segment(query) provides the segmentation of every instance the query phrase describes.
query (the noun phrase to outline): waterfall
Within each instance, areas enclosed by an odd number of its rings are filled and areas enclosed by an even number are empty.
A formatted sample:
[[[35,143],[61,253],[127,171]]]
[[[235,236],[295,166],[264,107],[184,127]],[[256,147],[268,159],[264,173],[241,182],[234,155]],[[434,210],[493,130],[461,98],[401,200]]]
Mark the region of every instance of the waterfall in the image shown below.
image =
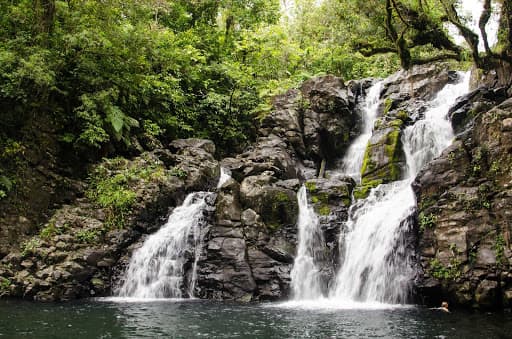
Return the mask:
[[[360,172],[363,161],[365,150],[368,142],[371,137],[374,124],[377,116],[380,100],[380,96],[382,88],[382,81],[378,81],[370,87],[361,107],[363,122],[361,135],[354,140],[348,149],[347,152],[342,161],[342,166],[343,174],[353,177],[356,181],[360,181]]]
[[[291,273],[291,282],[294,300],[316,299],[322,296],[319,269],[316,264],[315,259],[315,253],[319,248],[323,248],[323,239],[321,231],[319,227],[319,220],[312,207],[308,205],[306,186],[302,186],[297,195],[299,210],[299,214],[297,226],[298,228],[298,242],[297,253]]]
[[[451,125],[447,119],[448,108],[455,103],[456,99],[468,91],[469,83],[469,74],[463,74],[461,82],[455,85],[446,85],[438,94],[425,113],[425,119],[405,129],[402,138],[408,169],[408,177],[404,180],[382,185],[373,190],[367,199],[359,201],[351,207],[347,223],[348,233],[345,237],[345,250],[342,266],[337,275],[335,287],[329,295],[334,298],[349,301],[393,303],[407,303],[411,282],[414,274],[410,254],[406,249],[405,235],[410,229],[409,217],[414,211],[416,203],[411,184],[420,168],[431,160],[450,144],[453,134]]]
[[[182,205],[174,209],[167,222],[155,233],[149,236],[140,248],[134,251],[124,278],[124,282],[118,292],[118,296],[140,298],[183,298],[182,291],[185,283],[184,278],[184,265],[187,260],[185,253],[192,247],[195,249],[200,242],[200,226],[204,223],[203,212],[207,206],[207,199],[214,193],[196,192],[188,195]],[[187,285],[193,287],[195,282],[193,277]],[[195,257],[194,263],[197,262],[198,253],[194,250]],[[192,290],[189,288],[189,296],[192,296]],[[193,238],[191,247],[189,237]]]
[[[117,291],[117,295],[121,297],[142,298],[172,298],[193,297],[197,274],[197,265],[202,246],[201,227],[205,225],[204,213],[208,206],[208,200],[214,197],[216,193],[206,192],[195,192],[188,195],[182,205],[174,209],[168,220],[158,231],[147,238],[141,247],[133,253],[123,279],[123,283]],[[221,173],[217,187],[220,188],[230,177],[229,172],[221,167]],[[190,276],[187,281],[185,266],[192,255],[194,259]],[[186,287],[187,295],[182,292]]]
[[[224,168],[225,167],[221,167],[220,172],[220,177],[217,185],[217,189],[221,188],[223,184],[227,182],[231,177],[231,174],[229,170]]]

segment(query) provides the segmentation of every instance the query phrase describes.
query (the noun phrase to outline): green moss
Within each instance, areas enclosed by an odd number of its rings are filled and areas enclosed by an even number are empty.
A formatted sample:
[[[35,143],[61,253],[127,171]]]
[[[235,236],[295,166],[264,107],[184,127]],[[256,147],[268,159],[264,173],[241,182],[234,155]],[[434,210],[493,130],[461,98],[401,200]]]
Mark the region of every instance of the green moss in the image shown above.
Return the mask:
[[[165,177],[165,171],[162,165],[150,159],[145,159],[142,164],[133,164],[123,158],[116,158],[112,159],[106,159],[102,164],[97,167],[89,178],[90,184],[86,196],[106,211],[106,224],[110,227],[123,227],[127,216],[131,208],[136,201],[136,194],[133,187],[141,181],[162,181]],[[184,171],[174,168],[169,174],[180,177],[187,176]]]
[[[24,257],[28,256],[30,253],[31,255],[35,254],[36,250],[39,246],[40,244],[39,239],[35,238],[31,238],[31,239],[24,242],[21,247],[22,250],[21,255]]]
[[[316,184],[317,183],[309,181],[305,183],[306,189],[307,187],[308,192],[314,193],[317,189]]]
[[[170,174],[172,176],[179,177],[177,178],[183,179],[187,177],[189,175],[185,171],[179,168],[175,167],[171,169]]]
[[[275,222],[268,222],[265,224],[270,230],[274,231],[280,228],[281,225],[279,223]]]
[[[396,117],[402,121],[403,122],[407,121],[409,117],[409,115],[405,110],[401,110],[397,113]]]
[[[374,125],[374,130],[376,130],[380,129],[383,125],[383,120],[380,118],[379,118],[375,120]]]
[[[359,199],[363,199],[367,197],[372,189],[383,183],[382,179],[370,180],[364,180],[363,178],[363,185],[356,187],[353,192],[354,199],[359,200]]]
[[[404,122],[403,121],[399,119],[394,119],[396,120],[393,120],[388,124],[393,127],[398,127],[399,129],[402,125],[403,127]]]
[[[394,161],[397,161],[398,159],[399,154],[398,150],[400,142],[400,130],[399,126],[393,126],[394,130],[386,135],[385,149],[386,153],[387,156]],[[393,120],[395,121],[399,121],[401,125],[402,124],[401,120]]]
[[[375,164],[371,159],[371,144],[369,143],[368,142],[365,152],[361,169],[361,175],[362,177],[365,173],[370,172],[375,169]]]
[[[327,205],[323,205],[318,209],[318,213],[323,216],[325,216],[329,215],[331,211],[329,206]]]
[[[277,192],[275,196],[274,197],[275,202],[289,202],[290,200],[289,196],[286,194],[282,192]]]
[[[393,100],[389,97],[385,99],[384,115],[387,115],[392,108],[393,104]]]
[[[311,199],[313,203],[316,203],[320,202],[325,204],[329,202],[328,201],[329,196],[327,192],[320,192],[320,193],[313,195],[312,195]]]
[[[425,198],[424,198],[419,202],[418,206],[420,210],[424,210],[435,205],[437,200],[432,197],[427,197]]]
[[[261,202],[261,213],[259,213],[262,217],[264,222],[269,229],[275,230],[284,225],[295,224],[298,213],[298,208],[296,200],[291,195],[281,191],[274,190],[269,192]]]
[[[343,137],[343,142],[346,143],[350,140],[350,134],[347,130],[347,132],[343,133],[342,139]]]

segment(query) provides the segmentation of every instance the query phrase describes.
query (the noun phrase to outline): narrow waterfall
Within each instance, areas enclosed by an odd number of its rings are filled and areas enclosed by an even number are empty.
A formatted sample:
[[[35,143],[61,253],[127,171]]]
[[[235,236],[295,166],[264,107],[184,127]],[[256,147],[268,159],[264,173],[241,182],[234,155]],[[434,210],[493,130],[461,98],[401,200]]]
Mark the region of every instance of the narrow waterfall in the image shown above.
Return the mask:
[[[187,297],[182,294],[182,290],[185,284],[184,277],[184,265],[186,261],[186,252],[192,249],[195,256],[194,263],[197,263],[198,251],[194,251],[200,242],[200,226],[204,223],[203,212],[207,206],[207,199],[215,193],[197,192],[188,195],[182,205],[174,209],[167,222],[155,233],[149,236],[141,247],[134,252],[124,277],[124,282],[118,292],[118,296],[123,297],[146,298],[176,298]],[[194,272],[191,281],[186,284],[189,288],[188,295],[192,297],[195,275]],[[189,243],[192,236],[192,244]]]
[[[450,143],[453,136],[451,125],[447,119],[448,108],[455,103],[456,99],[468,91],[469,83],[469,74],[461,74],[462,81],[455,85],[446,85],[432,102],[425,115],[425,119],[405,129],[402,137],[408,169],[408,179],[379,186],[371,192],[368,198],[359,201],[351,207],[347,224],[349,232],[345,237],[345,251],[341,268],[337,275],[335,287],[330,293],[331,297],[347,301],[393,303],[403,303],[407,302],[414,273],[405,245],[404,236],[411,226],[408,217],[413,213],[416,203],[411,184],[420,168],[437,155]]]
[[[231,177],[231,174],[229,170],[224,168],[225,167],[221,167],[220,172],[220,177],[217,185],[217,189],[221,188],[224,183],[228,181]]]
[[[377,116],[380,100],[380,96],[382,88],[382,81],[378,81],[370,87],[364,101],[361,106],[363,124],[362,122],[362,133],[352,143],[348,149],[346,154],[343,159],[341,168],[344,174],[353,177],[356,181],[360,181],[360,171],[363,161],[365,150],[368,142],[371,137],[374,124]]]
[[[299,214],[297,226],[298,228],[298,242],[297,253],[291,273],[291,282],[294,300],[308,300],[320,298],[322,296],[319,269],[316,264],[315,259],[315,251],[323,247],[323,239],[321,231],[319,227],[319,220],[312,207],[308,205],[306,186],[302,185],[297,195],[299,210]]]

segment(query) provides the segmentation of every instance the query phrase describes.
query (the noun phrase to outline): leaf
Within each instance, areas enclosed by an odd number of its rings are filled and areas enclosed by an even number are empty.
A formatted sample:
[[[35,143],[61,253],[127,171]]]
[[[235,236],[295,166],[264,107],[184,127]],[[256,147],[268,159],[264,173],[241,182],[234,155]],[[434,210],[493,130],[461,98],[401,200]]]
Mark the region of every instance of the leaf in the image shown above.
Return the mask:
[[[110,106],[108,110],[107,111],[107,116],[106,120],[109,121],[114,130],[116,138],[119,139],[121,136],[121,132],[124,126],[125,122],[126,115],[116,106]]]
[[[12,188],[13,184],[11,180],[5,176],[1,175],[3,176],[0,176],[0,186],[2,186],[8,191],[10,191]]]

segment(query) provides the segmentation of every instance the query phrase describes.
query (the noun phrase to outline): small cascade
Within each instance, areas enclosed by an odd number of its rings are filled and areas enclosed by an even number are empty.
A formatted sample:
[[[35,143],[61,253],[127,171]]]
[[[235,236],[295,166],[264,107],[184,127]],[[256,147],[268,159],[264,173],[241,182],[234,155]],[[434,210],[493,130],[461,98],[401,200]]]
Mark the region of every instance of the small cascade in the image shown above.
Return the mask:
[[[155,233],[149,236],[140,248],[134,251],[131,258],[127,269],[122,280],[123,284],[119,288],[116,294],[120,297],[127,297],[140,299],[163,298],[174,298],[193,297],[197,275],[197,266],[202,246],[201,228],[205,225],[207,221],[204,216],[205,212],[208,208],[210,200],[215,198],[215,193],[209,192],[196,192],[188,195],[182,205],[175,208],[165,224]],[[231,178],[228,170],[221,168],[221,173],[217,187],[218,189]],[[193,255],[192,269],[188,271],[185,267]],[[185,288],[187,295],[182,295]]]
[[[364,101],[361,105],[362,117],[363,122],[362,127],[362,133],[352,143],[343,159],[341,168],[344,175],[352,176],[356,181],[360,181],[360,171],[363,161],[365,150],[368,142],[371,137],[374,124],[377,116],[380,100],[380,96],[382,89],[382,85],[383,81],[378,81],[370,87]]]
[[[411,184],[420,168],[440,154],[443,149],[449,145],[453,136],[451,125],[447,119],[447,111],[457,98],[468,92],[469,74],[464,74],[461,82],[455,85],[446,85],[439,93],[425,114],[425,119],[405,129],[402,139],[408,168],[408,178],[404,180],[382,185],[372,191],[368,198],[359,201],[351,207],[347,223],[348,233],[345,237],[345,253],[336,280],[335,288],[331,292],[329,296],[346,301],[393,303],[407,303],[413,274],[411,254],[407,252],[405,237],[411,226],[409,219],[415,208],[416,203]]]
[[[323,248],[323,239],[321,231],[319,227],[319,220],[312,207],[308,205],[306,186],[302,186],[297,195],[299,208],[298,227],[298,242],[297,253],[291,273],[291,282],[293,294],[293,298],[297,300],[316,299],[322,297],[320,276],[320,272],[315,259],[316,258],[315,251]]]
[[[203,213],[207,206],[207,199],[215,193],[197,192],[188,195],[182,205],[174,209],[167,222],[155,233],[149,236],[141,247],[134,252],[124,277],[124,282],[117,294],[121,297],[146,298],[183,298],[182,290],[184,286],[188,286],[188,296],[192,298],[195,281],[195,272],[193,272],[191,280],[187,284],[184,280],[185,271],[184,266],[187,260],[186,253],[192,249],[195,256],[194,267],[197,263],[199,246],[200,242],[200,227],[204,222]]]
[[[228,169],[226,169],[223,167],[221,167],[220,172],[220,177],[217,185],[217,189],[221,188],[224,183],[231,179],[231,174]]]

